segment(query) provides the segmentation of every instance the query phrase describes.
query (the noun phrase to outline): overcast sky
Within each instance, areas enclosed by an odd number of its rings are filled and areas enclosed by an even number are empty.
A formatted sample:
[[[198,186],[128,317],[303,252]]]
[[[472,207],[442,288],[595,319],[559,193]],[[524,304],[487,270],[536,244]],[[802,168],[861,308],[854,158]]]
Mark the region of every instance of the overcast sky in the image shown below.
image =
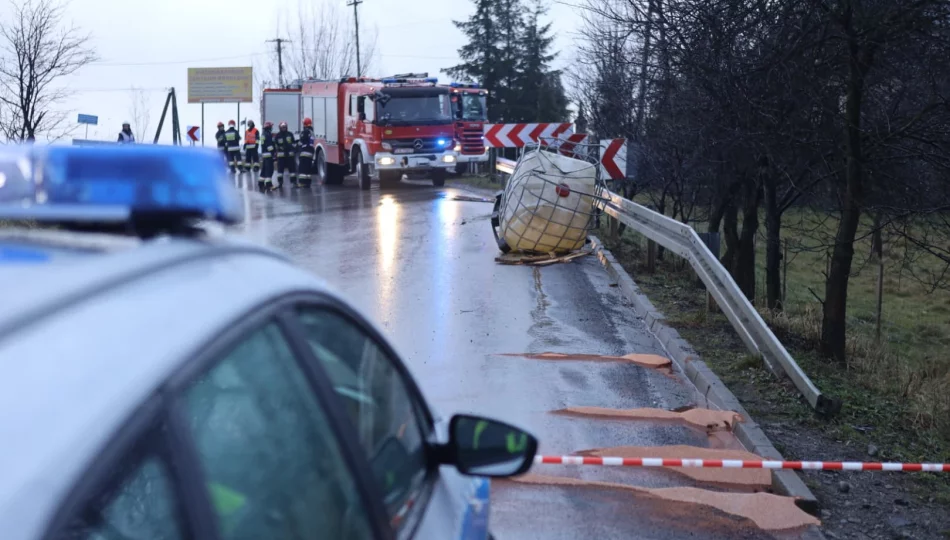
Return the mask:
[[[296,12],[298,1],[339,4],[351,18],[353,11],[345,6],[347,0],[279,0],[273,3],[254,0],[167,0],[152,2],[121,0],[71,0],[68,5],[68,19],[91,35],[91,44],[102,60],[84,68],[67,82],[76,94],[64,106],[71,111],[68,121],[75,122],[77,113],[98,115],[100,124],[89,128],[89,139],[114,139],[124,120],[132,121],[132,86],[146,89],[151,112],[150,139],[154,134],[169,86],[176,87],[183,137],[186,126],[200,124],[201,106],[187,104],[187,67],[265,66],[272,56],[273,44],[264,41],[278,36],[278,27]],[[360,7],[360,25],[378,29],[379,74],[426,71],[448,81],[438,70],[458,63],[457,49],[464,44],[464,37],[450,21],[469,17],[474,9],[470,0],[366,0]],[[572,38],[576,17],[571,8],[552,0],[549,15],[556,38],[556,49],[562,52],[555,66],[561,67],[570,60]],[[209,145],[217,120],[237,119],[236,105],[205,105],[205,143]],[[255,103],[241,104],[241,116],[259,120],[256,91]],[[163,129],[162,141],[170,140],[170,117]],[[73,136],[84,138],[84,130],[81,126]],[[293,38],[280,31],[284,38]]]

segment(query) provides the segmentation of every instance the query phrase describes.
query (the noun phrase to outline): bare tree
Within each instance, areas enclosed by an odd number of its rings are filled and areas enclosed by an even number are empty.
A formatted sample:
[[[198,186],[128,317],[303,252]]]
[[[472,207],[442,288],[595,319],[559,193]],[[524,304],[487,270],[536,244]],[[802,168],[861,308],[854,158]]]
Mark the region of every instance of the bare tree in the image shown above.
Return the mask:
[[[136,141],[140,142],[144,142],[148,135],[150,126],[151,112],[149,105],[149,92],[141,88],[132,87],[130,90],[131,103],[129,109],[129,119]]]
[[[64,20],[65,5],[55,0],[24,0],[11,3],[12,14],[0,24],[0,127],[7,140],[34,140],[38,134],[53,140],[64,135],[73,128],[63,128],[66,112],[57,110],[56,106],[68,96],[70,92],[56,84],[58,80],[75,72],[97,58],[95,52],[88,47],[89,37],[74,26]]]
[[[338,5],[326,2],[300,2],[295,16],[281,17],[285,20],[280,34],[291,41],[283,47],[284,81],[312,78],[331,79],[349,75],[356,76],[356,52],[353,20]],[[361,25],[360,42],[361,67],[364,75],[371,75],[378,66],[379,55],[377,46],[378,30]],[[262,81],[278,81],[276,50],[263,71]]]

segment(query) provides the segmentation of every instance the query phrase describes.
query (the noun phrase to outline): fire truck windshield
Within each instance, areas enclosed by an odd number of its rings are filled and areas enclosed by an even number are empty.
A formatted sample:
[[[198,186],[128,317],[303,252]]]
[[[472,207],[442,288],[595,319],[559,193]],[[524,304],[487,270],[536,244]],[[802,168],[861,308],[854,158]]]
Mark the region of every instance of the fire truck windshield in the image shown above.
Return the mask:
[[[381,125],[412,125],[449,124],[452,120],[451,112],[449,106],[449,98],[448,94],[426,95],[401,95],[394,93],[385,101],[377,100],[377,117]]]
[[[487,121],[487,101],[486,96],[468,93],[462,93],[459,105],[462,120],[471,121]]]

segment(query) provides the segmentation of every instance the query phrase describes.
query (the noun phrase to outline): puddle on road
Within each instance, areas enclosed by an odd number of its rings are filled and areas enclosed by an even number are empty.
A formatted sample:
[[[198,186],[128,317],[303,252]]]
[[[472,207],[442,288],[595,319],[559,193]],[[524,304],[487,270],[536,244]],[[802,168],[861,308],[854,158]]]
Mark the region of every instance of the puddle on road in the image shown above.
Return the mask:
[[[622,356],[618,356],[583,354],[566,354],[550,352],[542,353],[502,353],[498,356],[521,357],[534,360],[553,361],[584,361],[629,363],[643,367],[655,369],[668,373],[672,373],[672,360],[659,355],[649,354],[630,354]]]
[[[604,457],[686,459],[723,460],[728,459],[758,461],[761,457],[743,450],[729,450],[705,448],[683,445],[673,445],[669,446],[622,446],[577,451],[574,455]],[[682,468],[665,468],[659,469],[668,473],[683,475],[697,481],[729,489],[740,489],[746,491],[761,491],[771,487],[771,471],[766,469]],[[557,467],[557,465],[548,465],[547,467]]]
[[[555,476],[527,474],[507,481],[519,484],[555,486],[575,486],[579,488],[596,488],[622,491],[673,502],[713,508],[731,515],[749,519],[759,528],[766,531],[786,531],[803,529],[809,526],[820,526],[820,521],[797,507],[793,498],[766,493],[734,493],[720,492],[688,487],[660,488],[644,488],[609,482],[588,481]]]
[[[594,417],[614,419],[622,419],[671,422],[685,425],[711,433],[722,431],[731,432],[734,423],[745,421],[742,416],[732,411],[721,411],[699,408],[680,409],[673,411],[662,409],[649,408],[627,409],[614,409],[590,406],[581,406],[552,411],[556,414],[584,417]]]

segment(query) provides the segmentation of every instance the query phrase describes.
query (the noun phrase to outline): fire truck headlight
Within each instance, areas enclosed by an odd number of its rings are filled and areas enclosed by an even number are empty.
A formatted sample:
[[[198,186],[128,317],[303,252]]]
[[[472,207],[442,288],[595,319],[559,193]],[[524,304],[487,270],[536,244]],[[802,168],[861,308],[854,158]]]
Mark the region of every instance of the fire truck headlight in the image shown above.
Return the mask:
[[[452,163],[456,162],[456,157],[453,155],[446,155],[442,157],[442,161],[446,163]]]
[[[382,157],[377,160],[377,164],[384,166],[389,166],[395,164],[395,159],[391,157]]]
[[[456,144],[453,151],[460,152],[462,148],[461,145],[462,144]]]

